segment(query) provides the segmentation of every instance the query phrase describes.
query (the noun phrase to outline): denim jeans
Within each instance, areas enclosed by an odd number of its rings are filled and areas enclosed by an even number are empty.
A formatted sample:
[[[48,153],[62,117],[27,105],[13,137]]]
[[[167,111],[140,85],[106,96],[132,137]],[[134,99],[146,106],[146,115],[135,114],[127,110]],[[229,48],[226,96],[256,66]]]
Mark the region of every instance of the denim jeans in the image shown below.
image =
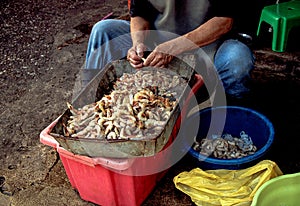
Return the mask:
[[[230,39],[222,42],[220,44],[214,43],[195,51],[195,55],[199,60],[203,58],[203,53],[210,58],[213,65],[214,71],[208,71],[208,75],[204,75],[204,78],[209,77],[209,73],[215,72],[218,80],[220,80],[226,94],[238,98],[249,92],[248,84],[250,77],[250,72],[254,65],[255,58],[251,50],[246,45],[239,41],[234,39]],[[85,69],[102,69],[105,65],[111,61],[120,59],[127,56],[127,51],[131,48],[132,44],[130,33],[130,22],[123,20],[117,20],[109,19],[107,20],[103,20],[95,24],[92,30],[89,41],[86,56]],[[202,59],[195,69],[196,71],[202,74],[203,71],[197,71],[198,68],[203,67],[207,67],[207,62],[204,66]]]

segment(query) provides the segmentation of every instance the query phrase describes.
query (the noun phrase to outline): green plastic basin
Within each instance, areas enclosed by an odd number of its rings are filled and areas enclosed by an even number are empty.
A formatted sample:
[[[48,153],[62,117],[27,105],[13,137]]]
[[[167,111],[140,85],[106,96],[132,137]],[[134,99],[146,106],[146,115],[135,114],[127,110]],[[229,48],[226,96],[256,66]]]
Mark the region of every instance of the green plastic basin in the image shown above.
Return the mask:
[[[294,174],[290,174],[279,176],[270,180],[266,182],[259,188],[254,197],[251,206],[299,206],[300,204],[300,173],[296,173]]]

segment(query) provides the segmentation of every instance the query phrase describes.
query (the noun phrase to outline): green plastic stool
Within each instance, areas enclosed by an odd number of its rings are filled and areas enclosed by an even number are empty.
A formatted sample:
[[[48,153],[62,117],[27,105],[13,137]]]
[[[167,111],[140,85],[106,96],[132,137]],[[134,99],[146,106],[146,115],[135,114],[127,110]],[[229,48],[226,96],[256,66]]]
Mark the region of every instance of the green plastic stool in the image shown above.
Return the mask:
[[[300,26],[300,0],[292,0],[290,1],[276,4],[267,6],[264,7],[261,13],[260,20],[258,26],[257,32],[257,36],[259,36],[261,25],[263,21],[271,25],[273,29],[272,50],[278,52],[283,52],[286,50],[286,46],[288,37],[290,31],[293,27]]]

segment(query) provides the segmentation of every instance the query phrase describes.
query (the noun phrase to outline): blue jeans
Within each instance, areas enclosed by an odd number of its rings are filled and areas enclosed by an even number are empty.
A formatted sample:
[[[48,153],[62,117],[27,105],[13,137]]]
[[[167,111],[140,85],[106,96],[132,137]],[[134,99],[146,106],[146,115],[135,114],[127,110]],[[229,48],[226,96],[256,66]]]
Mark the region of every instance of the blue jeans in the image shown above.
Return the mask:
[[[203,61],[199,59],[203,58],[203,51],[209,56],[214,67],[214,71],[224,88],[226,94],[238,98],[249,92],[248,84],[250,77],[250,72],[254,66],[255,59],[253,54],[247,46],[238,40],[230,39],[218,44],[213,42],[213,44],[195,51],[196,57],[200,60],[198,67],[196,66],[195,70],[201,74],[204,71],[197,71],[197,68],[203,67]],[[89,41],[86,56],[85,69],[102,69],[105,65],[111,61],[120,59],[127,56],[127,51],[131,48],[132,44],[130,33],[130,22],[123,20],[117,20],[109,19],[107,20],[103,20],[95,24],[92,30]],[[208,75],[204,75],[205,78]],[[206,72],[211,73],[212,71]]]

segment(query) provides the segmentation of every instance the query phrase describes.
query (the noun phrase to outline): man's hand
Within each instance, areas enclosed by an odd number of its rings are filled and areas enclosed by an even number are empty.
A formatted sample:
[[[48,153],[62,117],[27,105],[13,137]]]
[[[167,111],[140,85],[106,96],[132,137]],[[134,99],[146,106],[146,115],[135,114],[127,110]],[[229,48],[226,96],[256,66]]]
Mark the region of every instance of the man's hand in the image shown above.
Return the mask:
[[[143,58],[144,52],[146,50],[146,46],[142,43],[140,43],[135,46],[134,46],[128,50],[127,57],[127,59],[134,68],[140,68],[144,66],[142,58]]]
[[[161,67],[159,68],[167,67],[167,66],[171,61],[174,57],[174,56],[170,54],[169,50],[170,50],[172,46],[171,47],[168,43],[164,43],[159,45],[149,54],[149,55],[145,60],[143,65],[146,66]]]
[[[164,52],[163,48],[159,45],[151,52],[147,58],[144,58],[144,53],[146,50],[146,46],[141,43],[136,46],[129,49],[127,55],[127,59],[134,68],[141,68],[144,66],[148,66],[164,68],[165,67],[170,63],[173,58],[173,56]]]
[[[154,51],[149,54],[149,55],[145,60],[143,64],[145,66],[150,66],[164,68],[170,63],[174,56],[167,54],[154,50]]]

